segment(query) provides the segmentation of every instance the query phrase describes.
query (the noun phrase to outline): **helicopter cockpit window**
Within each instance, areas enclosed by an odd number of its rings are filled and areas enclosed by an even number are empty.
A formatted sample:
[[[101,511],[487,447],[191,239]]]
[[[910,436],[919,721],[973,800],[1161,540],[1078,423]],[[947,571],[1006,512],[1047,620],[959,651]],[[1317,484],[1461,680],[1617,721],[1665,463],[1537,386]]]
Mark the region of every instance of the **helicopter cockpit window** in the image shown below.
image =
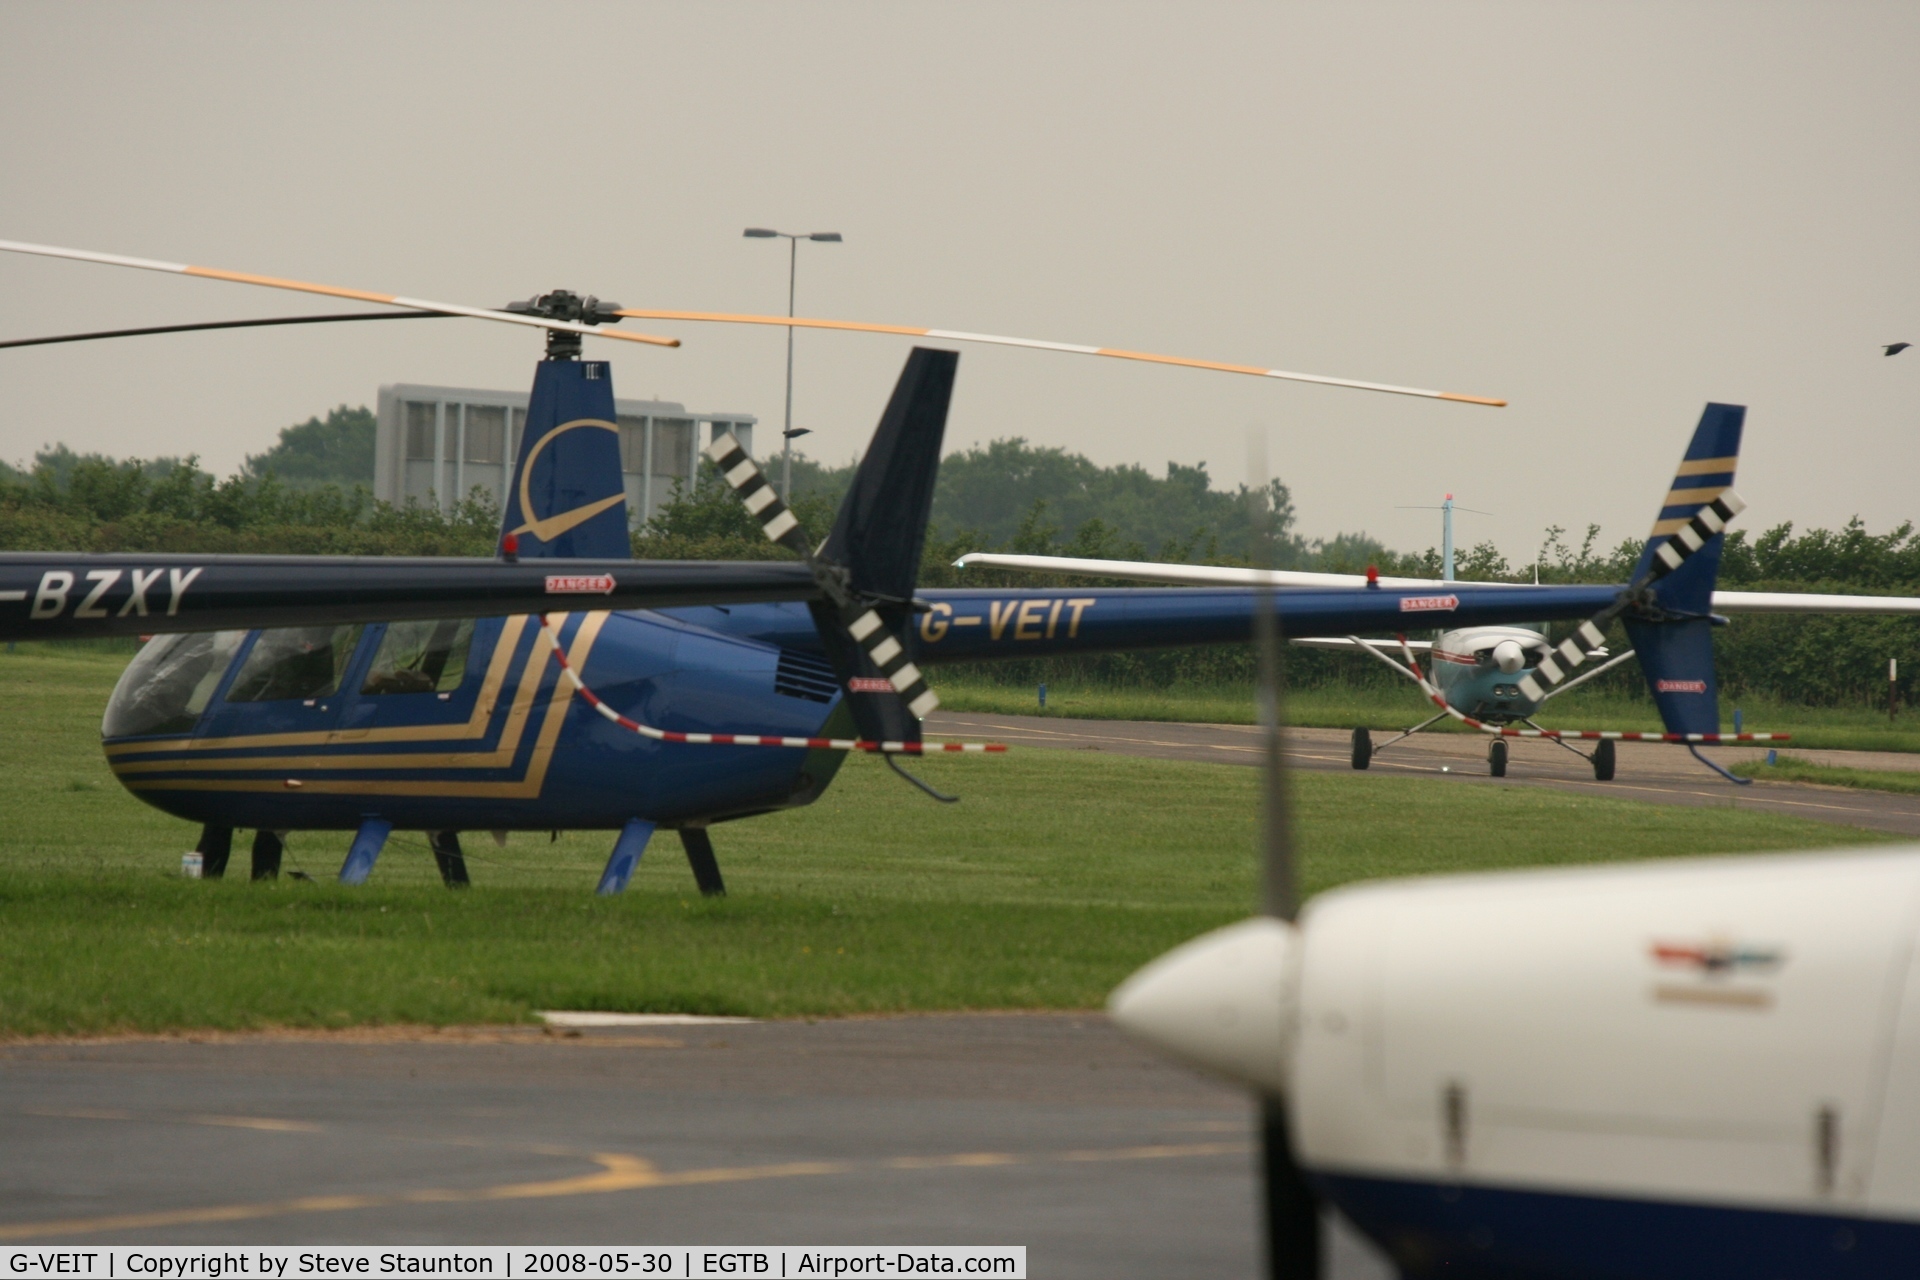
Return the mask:
[[[361,690],[363,694],[442,692],[456,689],[464,680],[474,627],[473,619],[393,623],[388,626]]]
[[[271,629],[262,631],[225,697],[229,703],[328,697],[338,691],[339,679],[356,646],[363,627],[356,625]]]
[[[246,633],[242,631],[157,636],[143,647],[124,672],[106,708],[102,724],[103,738],[191,733]]]

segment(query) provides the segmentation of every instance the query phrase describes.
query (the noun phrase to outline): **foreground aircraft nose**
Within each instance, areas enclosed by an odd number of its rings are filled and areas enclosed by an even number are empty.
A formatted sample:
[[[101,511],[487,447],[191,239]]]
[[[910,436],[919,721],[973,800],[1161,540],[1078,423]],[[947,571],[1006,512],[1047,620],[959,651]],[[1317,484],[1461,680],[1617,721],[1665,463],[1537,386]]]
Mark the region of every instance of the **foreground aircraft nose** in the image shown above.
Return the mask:
[[[1120,1029],[1187,1063],[1273,1094],[1287,1088],[1286,1064],[1292,1036],[1300,943],[1296,928],[1272,917],[1258,917],[1217,930],[1178,947],[1136,972],[1114,991],[1108,1002],[1108,1012]]]

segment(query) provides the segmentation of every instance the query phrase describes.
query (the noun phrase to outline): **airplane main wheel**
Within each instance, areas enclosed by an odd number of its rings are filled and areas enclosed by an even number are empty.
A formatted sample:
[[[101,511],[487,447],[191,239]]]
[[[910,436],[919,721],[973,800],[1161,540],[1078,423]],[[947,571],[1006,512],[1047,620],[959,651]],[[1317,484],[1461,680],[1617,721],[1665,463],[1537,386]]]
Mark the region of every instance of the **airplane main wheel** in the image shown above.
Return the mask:
[[[1369,767],[1372,753],[1372,746],[1369,731],[1363,727],[1353,729],[1351,763],[1354,770],[1365,770]]]
[[[1596,780],[1604,782],[1612,780],[1615,774],[1616,758],[1615,742],[1610,739],[1602,739],[1598,744],[1593,754],[1592,759]]]
[[[1488,751],[1488,763],[1491,777],[1506,777],[1508,758],[1508,745],[1504,740],[1495,738],[1490,744]]]

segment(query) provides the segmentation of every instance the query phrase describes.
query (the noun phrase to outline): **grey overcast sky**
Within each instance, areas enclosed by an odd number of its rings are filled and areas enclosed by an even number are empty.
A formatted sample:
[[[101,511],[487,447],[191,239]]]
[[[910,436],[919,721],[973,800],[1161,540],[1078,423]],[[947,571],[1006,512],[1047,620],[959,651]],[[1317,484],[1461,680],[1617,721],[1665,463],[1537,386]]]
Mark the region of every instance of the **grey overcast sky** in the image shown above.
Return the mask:
[[[845,244],[801,248],[800,312],[1108,345],[1508,397],[1498,410],[1027,351],[966,349],[948,439],[955,447],[1009,435],[1153,468],[1205,460],[1222,486],[1245,478],[1248,426],[1260,426],[1310,536],[1363,529],[1407,549],[1438,541],[1434,513],[1395,509],[1455,495],[1494,516],[1462,516],[1461,535],[1528,559],[1548,523],[1642,536],[1703,401],[1751,405],[1741,482],[1750,524],[1836,525],[1858,512],[1876,530],[1920,514],[1920,349],[1884,360],[1878,344],[1920,336],[1920,5],[1852,3],[776,4],[722,3],[11,3],[0,12],[0,236],[485,305],[565,286],[639,306],[779,312],[785,305],[785,247],[740,237],[746,225],[843,232]],[[18,461],[49,440],[119,454],[193,453],[227,471],[287,426],[397,380],[514,388],[528,384],[539,339],[507,326],[446,322],[179,336],[0,353],[0,456]],[[0,254],[0,337],[321,310],[335,304],[220,283]],[[600,342],[620,392],[779,420],[784,358],[779,331],[654,324],[685,339],[677,352]],[[844,461],[864,444],[909,342],[891,337],[801,333],[795,412],[813,455]]]

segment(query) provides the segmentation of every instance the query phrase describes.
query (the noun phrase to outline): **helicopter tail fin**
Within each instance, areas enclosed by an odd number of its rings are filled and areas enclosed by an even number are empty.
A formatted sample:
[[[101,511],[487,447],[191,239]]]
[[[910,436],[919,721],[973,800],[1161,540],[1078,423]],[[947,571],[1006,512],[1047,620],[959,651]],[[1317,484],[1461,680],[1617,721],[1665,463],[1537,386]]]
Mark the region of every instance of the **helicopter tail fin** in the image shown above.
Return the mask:
[[[905,653],[912,649],[913,597],[926,536],[958,356],[949,350],[913,349],[817,560],[846,572],[854,598],[868,602],[853,619],[843,618],[831,602],[812,606],[829,657],[847,689],[847,704],[864,736],[884,741],[919,742],[921,718],[939,704]],[[866,619],[877,617],[889,639],[875,637]]]
[[[513,539],[518,557],[627,559],[632,553],[610,365],[600,361],[546,359],[539,362],[503,516],[501,535],[503,548]]]
[[[1668,733],[1718,734],[1719,726],[1710,608],[1726,535],[1718,530],[1701,540],[1701,522],[1714,506],[1738,512],[1739,502],[1732,492],[1745,414],[1744,406],[1708,403],[1661,508],[1635,574],[1636,582],[1658,574],[1651,587],[1657,620],[1626,619],[1625,626]],[[1674,559],[1680,563],[1669,572],[1660,572]],[[1725,523],[1718,515],[1707,526]]]
[[[864,595],[904,603],[912,599],[928,528],[945,425],[957,367],[958,353],[917,347],[911,353],[819,554],[823,559],[844,565],[851,573],[853,590]]]

